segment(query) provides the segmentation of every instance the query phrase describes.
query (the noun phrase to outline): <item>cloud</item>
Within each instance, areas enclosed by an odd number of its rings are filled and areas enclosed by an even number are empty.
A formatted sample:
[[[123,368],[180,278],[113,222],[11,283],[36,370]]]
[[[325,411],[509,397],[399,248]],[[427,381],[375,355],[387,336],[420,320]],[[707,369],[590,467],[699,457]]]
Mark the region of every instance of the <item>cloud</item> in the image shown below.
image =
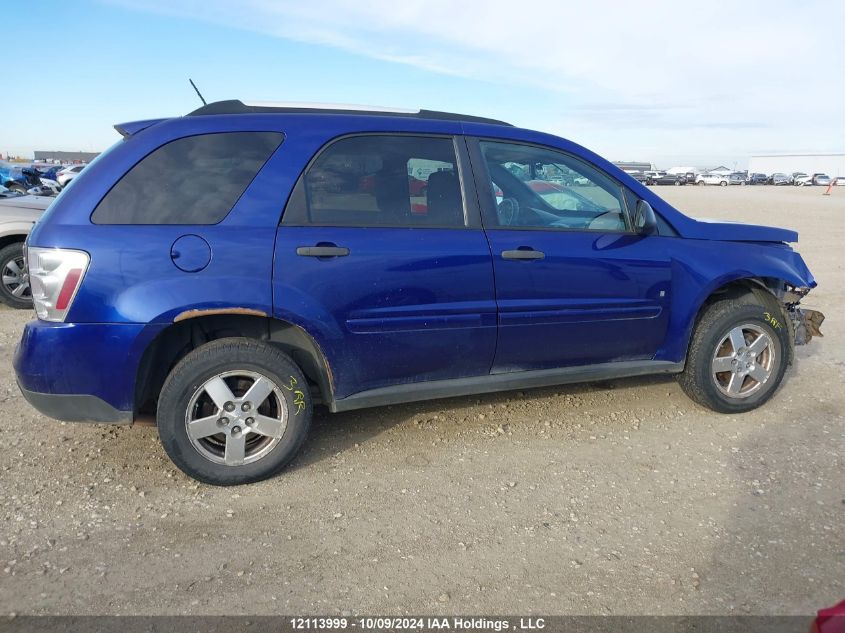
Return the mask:
[[[543,122],[554,129],[603,130],[629,138],[655,130],[689,130],[700,153],[706,144],[744,133],[745,152],[765,146],[822,148],[831,136],[845,138],[841,110],[845,95],[845,85],[831,74],[842,59],[841,28],[845,21],[845,4],[836,0],[795,3],[780,1],[685,3],[663,0],[640,3],[600,0],[576,3],[557,0],[461,2],[450,0],[329,0],[321,2],[281,2],[274,0],[189,0],[175,4],[169,0],[115,0],[123,6],[213,22],[283,38],[329,46],[363,56],[399,63],[446,75],[460,76],[511,87],[525,86],[549,96],[545,109],[557,113]],[[524,119],[530,119],[535,108],[526,103]],[[517,120],[519,124],[536,126],[533,120]]]

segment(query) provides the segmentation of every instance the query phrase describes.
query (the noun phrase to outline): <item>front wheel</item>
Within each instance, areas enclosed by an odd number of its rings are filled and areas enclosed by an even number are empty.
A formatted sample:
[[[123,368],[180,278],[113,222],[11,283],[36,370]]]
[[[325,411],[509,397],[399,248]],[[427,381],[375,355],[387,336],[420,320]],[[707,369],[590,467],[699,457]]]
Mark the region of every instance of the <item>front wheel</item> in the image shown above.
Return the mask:
[[[792,358],[791,330],[774,298],[771,302],[761,303],[753,294],[737,298],[721,300],[708,307],[696,326],[690,346],[685,369],[679,376],[679,382],[686,394],[701,405],[721,413],[740,413],[754,409],[768,400],[778,387]]]
[[[191,352],[176,365],[166,379],[159,398],[157,420],[161,441],[170,458],[185,473],[201,482],[217,485],[235,485],[260,481],[276,474],[295,457],[306,437],[312,416],[312,403],[305,376],[289,357],[268,343],[244,338],[227,338],[205,344]]]
[[[702,180],[697,183],[698,186],[704,186],[707,184]]]
[[[728,183],[725,181],[721,181],[720,184],[720,186],[727,186]]]

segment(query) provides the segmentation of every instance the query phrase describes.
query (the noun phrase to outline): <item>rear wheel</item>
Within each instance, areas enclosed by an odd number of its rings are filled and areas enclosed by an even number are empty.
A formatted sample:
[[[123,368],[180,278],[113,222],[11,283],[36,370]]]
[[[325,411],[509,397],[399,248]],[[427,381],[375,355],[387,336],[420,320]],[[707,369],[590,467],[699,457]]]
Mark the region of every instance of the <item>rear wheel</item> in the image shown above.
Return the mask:
[[[679,375],[679,381],[686,394],[700,404],[721,413],[738,413],[752,410],[768,400],[780,384],[791,361],[791,330],[775,300],[762,302],[750,294],[738,298],[721,300],[709,306],[698,322],[691,342],[685,370]]]
[[[235,485],[259,481],[277,473],[295,457],[306,437],[312,415],[312,405],[306,378],[291,359],[272,345],[251,339],[231,338],[211,342],[192,351],[174,367],[164,384],[159,398],[157,419],[161,441],[170,458],[183,472],[202,482],[217,485]]]
[[[30,286],[24,274],[23,242],[19,242],[7,246],[0,250],[0,273],[2,277],[2,283],[0,283],[0,301],[10,307],[18,309],[24,309],[32,307],[32,302]]]
[[[721,181],[720,184],[720,186],[727,186],[728,183],[725,181]]]

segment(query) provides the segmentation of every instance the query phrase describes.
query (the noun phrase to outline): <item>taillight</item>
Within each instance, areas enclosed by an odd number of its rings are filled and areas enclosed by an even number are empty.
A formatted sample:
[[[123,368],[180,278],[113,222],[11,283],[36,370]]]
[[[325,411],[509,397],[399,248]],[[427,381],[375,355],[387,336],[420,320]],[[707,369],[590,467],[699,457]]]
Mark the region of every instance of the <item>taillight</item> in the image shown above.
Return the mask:
[[[29,282],[34,305],[38,318],[48,321],[63,322],[71,306],[89,264],[89,255],[82,251],[54,248],[55,249],[29,246],[26,251]]]

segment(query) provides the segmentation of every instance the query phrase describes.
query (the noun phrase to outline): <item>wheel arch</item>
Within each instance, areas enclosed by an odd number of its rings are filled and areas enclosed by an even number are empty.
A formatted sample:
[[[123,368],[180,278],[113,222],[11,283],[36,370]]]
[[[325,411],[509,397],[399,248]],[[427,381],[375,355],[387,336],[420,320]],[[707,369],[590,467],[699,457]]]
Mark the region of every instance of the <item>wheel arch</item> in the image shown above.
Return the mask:
[[[322,350],[312,336],[302,328],[290,322],[256,314],[245,314],[240,309],[228,309],[193,312],[175,321],[159,333],[144,350],[136,371],[134,409],[136,415],[155,414],[159,394],[167,376],[175,365],[192,350],[206,343],[224,338],[241,337],[262,340],[280,348],[299,366],[317,392],[321,401],[327,404],[333,402],[334,386],[331,368]]]
[[[701,293],[695,309],[695,315],[685,333],[684,350],[684,359],[688,356],[693,333],[702,316],[713,303],[722,299],[737,298],[748,294],[752,295],[762,303],[769,303],[773,308],[777,307],[783,322],[788,323],[789,319],[781,299],[786,291],[791,287],[800,285],[800,280],[789,280],[776,277],[754,276],[744,276],[738,275],[727,279],[722,279],[715,282]]]
[[[0,236],[0,250],[12,244],[25,242],[27,235],[26,233],[12,233],[14,234]]]

